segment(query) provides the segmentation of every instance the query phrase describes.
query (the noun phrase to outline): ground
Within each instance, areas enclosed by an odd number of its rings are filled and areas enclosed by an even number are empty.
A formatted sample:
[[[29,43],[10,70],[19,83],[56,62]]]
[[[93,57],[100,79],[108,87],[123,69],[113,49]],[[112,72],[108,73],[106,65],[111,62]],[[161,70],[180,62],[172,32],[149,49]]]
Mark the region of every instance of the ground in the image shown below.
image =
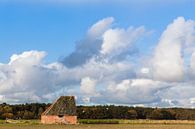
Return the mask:
[[[2,125],[1,124],[0,129],[65,129],[63,128],[70,129],[195,129],[195,125],[171,125],[153,124],[134,124],[136,125],[128,124],[94,124],[92,125],[21,125]]]
[[[65,129],[63,128],[70,129],[195,129],[195,121],[142,121],[137,120],[133,121],[119,120],[121,121],[120,123],[124,122],[122,123],[124,124],[87,124],[69,125],[46,125],[40,124],[40,122],[36,120],[31,120],[33,121],[11,121],[11,123],[5,123],[5,121],[0,121],[0,129]],[[8,122],[10,122],[9,120]]]

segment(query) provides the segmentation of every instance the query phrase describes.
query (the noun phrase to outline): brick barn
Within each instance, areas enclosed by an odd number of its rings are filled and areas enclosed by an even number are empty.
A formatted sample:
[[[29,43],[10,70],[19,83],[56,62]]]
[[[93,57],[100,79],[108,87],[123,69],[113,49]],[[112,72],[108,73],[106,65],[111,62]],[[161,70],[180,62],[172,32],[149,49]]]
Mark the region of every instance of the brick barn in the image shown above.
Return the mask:
[[[46,111],[42,113],[41,118],[41,123],[46,124],[76,124],[77,122],[76,109],[76,105],[74,96],[62,96],[54,102],[50,107],[46,109]]]

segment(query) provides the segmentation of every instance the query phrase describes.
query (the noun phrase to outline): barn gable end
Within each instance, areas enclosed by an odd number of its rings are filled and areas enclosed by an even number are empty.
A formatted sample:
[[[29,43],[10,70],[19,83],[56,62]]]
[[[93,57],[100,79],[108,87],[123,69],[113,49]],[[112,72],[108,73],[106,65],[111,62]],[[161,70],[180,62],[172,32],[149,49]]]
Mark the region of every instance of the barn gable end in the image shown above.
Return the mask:
[[[46,110],[41,116],[41,122],[44,124],[76,124],[77,122],[76,109],[76,105],[75,101],[74,96],[62,96],[58,99],[47,109]]]

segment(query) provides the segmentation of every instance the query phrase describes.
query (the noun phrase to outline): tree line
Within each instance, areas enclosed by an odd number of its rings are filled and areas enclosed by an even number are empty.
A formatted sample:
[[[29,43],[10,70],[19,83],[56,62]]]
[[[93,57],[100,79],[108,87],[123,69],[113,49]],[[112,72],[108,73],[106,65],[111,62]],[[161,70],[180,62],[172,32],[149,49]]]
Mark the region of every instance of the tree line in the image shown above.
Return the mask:
[[[174,108],[159,108],[139,107],[120,106],[110,105],[99,105],[97,106],[77,106],[77,117],[80,119],[143,119],[164,120],[195,120],[195,109]],[[51,104],[47,104],[41,103],[43,104],[37,103],[27,104],[11,105],[4,103],[0,105],[0,119],[40,119],[41,115],[50,105]]]

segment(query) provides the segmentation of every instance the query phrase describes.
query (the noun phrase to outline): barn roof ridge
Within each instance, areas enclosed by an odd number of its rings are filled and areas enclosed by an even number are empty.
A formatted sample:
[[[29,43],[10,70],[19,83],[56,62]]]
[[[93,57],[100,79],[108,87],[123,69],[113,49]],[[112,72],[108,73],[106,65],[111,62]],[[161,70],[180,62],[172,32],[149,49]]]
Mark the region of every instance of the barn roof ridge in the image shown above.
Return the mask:
[[[54,100],[54,103],[50,106],[49,107],[45,112],[44,111],[42,115],[55,115],[62,116],[66,115],[75,116],[76,114],[76,107],[75,100],[74,96],[63,96],[59,97],[55,102]]]

